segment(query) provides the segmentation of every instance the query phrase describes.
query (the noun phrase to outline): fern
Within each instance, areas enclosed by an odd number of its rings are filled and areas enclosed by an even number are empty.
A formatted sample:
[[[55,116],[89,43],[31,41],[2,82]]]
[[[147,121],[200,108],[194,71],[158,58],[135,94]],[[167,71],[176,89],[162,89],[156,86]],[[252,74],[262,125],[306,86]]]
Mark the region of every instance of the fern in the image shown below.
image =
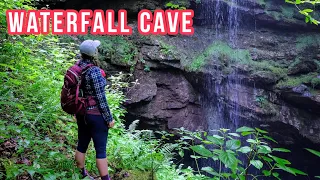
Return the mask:
[[[172,152],[178,147],[178,144],[174,144],[170,143],[171,144],[165,144],[161,147],[160,151],[167,159],[171,157],[176,153]]]
[[[129,132],[133,132],[136,128],[138,126],[139,120],[136,120],[132,122],[129,126],[128,130]]]
[[[67,160],[63,160],[57,163],[56,164],[56,168],[62,171],[66,171],[72,169],[74,169],[75,165],[73,161]]]

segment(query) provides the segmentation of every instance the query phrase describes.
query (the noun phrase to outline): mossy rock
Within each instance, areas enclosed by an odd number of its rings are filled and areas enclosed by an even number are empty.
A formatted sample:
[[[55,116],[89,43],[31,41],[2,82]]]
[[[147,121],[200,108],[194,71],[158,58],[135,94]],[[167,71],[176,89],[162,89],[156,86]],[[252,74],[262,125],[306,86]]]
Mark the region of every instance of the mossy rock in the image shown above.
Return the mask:
[[[255,83],[263,85],[267,85],[276,84],[276,83],[279,79],[279,77],[277,77],[274,73],[267,71],[258,71],[256,72],[252,74],[251,73],[250,79],[252,79]]]
[[[317,63],[314,61],[302,61],[300,62],[299,62],[292,66],[288,69],[288,75],[294,75],[303,74],[307,74],[312,72],[316,72],[319,68]]]

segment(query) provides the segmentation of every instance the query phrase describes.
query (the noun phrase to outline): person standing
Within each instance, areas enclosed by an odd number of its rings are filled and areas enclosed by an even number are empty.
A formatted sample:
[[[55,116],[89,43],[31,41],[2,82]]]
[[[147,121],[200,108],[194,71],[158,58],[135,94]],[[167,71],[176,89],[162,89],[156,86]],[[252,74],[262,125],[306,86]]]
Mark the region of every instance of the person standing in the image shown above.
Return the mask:
[[[78,65],[83,68],[90,64],[94,65],[86,70],[83,74],[82,82],[81,85],[84,97],[91,96],[95,99],[96,105],[87,107],[87,112],[84,113],[85,115],[76,114],[77,123],[78,127],[78,142],[77,149],[75,155],[75,159],[83,177],[87,176],[92,179],[85,168],[85,157],[88,146],[92,138],[96,153],[96,164],[100,174],[102,180],[110,180],[108,169],[108,164],[107,160],[106,151],[107,140],[109,128],[113,127],[115,122],[110,111],[107,100],[105,94],[105,88],[107,83],[99,68],[94,61],[98,53],[98,46],[100,45],[100,41],[94,40],[87,40],[82,42],[79,48],[81,54],[81,58]]]

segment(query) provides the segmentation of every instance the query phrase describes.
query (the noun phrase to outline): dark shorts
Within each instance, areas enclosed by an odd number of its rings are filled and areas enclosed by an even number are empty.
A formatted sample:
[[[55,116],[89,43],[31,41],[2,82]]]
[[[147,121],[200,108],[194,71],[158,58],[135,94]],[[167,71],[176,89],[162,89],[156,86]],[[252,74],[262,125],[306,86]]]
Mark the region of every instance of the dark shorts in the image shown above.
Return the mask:
[[[86,153],[89,144],[92,137],[96,153],[96,158],[98,159],[102,159],[106,158],[106,147],[107,143],[108,131],[109,129],[107,124],[104,120],[101,115],[95,115],[87,114],[86,117],[78,115],[76,116],[77,120],[78,128],[78,143],[77,150],[82,153]]]

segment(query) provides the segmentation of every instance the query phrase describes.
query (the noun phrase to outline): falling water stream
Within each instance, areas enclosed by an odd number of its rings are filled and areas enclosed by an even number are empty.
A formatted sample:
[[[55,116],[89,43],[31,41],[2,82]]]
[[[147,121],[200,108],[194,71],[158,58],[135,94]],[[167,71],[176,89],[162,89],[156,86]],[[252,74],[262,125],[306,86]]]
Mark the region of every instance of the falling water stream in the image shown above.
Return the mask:
[[[218,74],[215,78],[211,77],[206,78],[205,86],[204,88],[208,90],[208,94],[201,100],[206,113],[206,117],[208,124],[209,134],[214,134],[221,128],[225,128],[234,131],[241,125],[244,125],[241,119],[241,109],[239,103],[240,99],[246,99],[246,97],[239,97],[247,94],[245,93],[241,93],[241,87],[242,83],[237,70],[227,76],[223,76],[223,73],[215,68]],[[203,15],[206,23],[210,28],[215,30],[215,40],[220,41],[226,38],[230,47],[236,49],[238,44],[238,38],[240,23],[239,13],[237,8],[240,0],[228,0],[229,6],[226,5],[224,0],[203,0],[202,3],[204,3]],[[209,166],[215,169],[219,167],[218,163],[211,160],[205,160],[201,162],[201,166]],[[240,160],[244,162],[245,157],[240,157]]]
[[[238,89],[241,84],[241,81],[239,77],[237,72],[234,72],[224,79],[222,73],[218,71],[219,75],[213,80],[210,76],[206,81],[206,88],[210,90],[208,97],[205,97],[204,102],[207,114],[208,130],[216,130],[220,128],[224,128],[233,129],[237,128],[239,124],[239,120],[240,108],[238,103],[239,99],[239,93]],[[211,28],[215,30],[216,41],[217,40],[225,39],[224,34],[227,34],[228,43],[230,47],[236,48],[238,39],[238,31],[240,23],[237,6],[240,0],[229,0],[230,6],[226,6],[224,0],[203,0],[202,2],[204,5],[203,14],[205,21]],[[232,107],[227,107],[228,101],[232,101]],[[227,97],[231,97],[231,99],[224,99]],[[233,94],[226,94],[231,93]]]

